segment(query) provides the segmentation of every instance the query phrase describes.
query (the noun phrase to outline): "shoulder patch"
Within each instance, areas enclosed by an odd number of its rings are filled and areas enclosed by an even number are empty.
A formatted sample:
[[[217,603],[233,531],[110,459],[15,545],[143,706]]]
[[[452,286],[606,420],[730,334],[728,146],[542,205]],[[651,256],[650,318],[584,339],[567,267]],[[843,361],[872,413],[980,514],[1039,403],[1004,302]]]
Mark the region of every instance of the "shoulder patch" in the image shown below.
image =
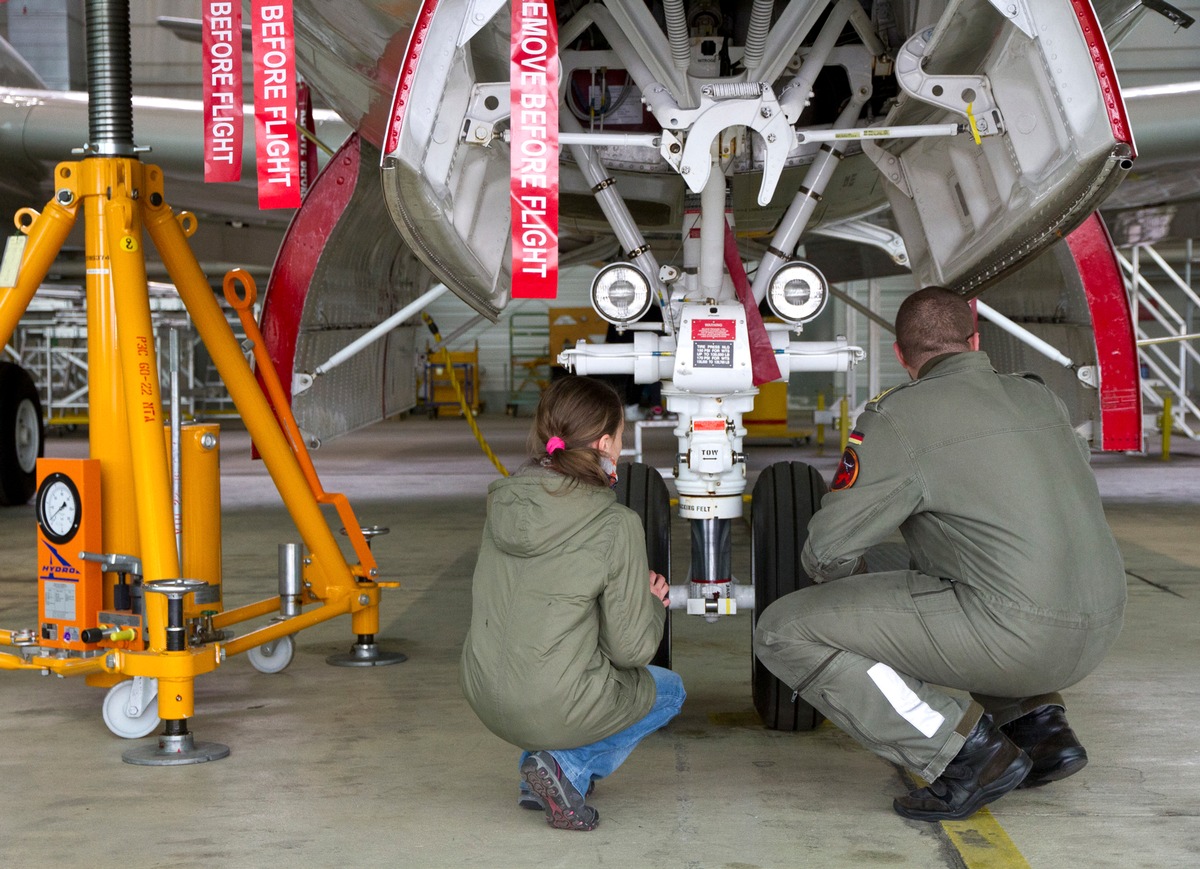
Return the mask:
[[[888,396],[898,391],[912,386],[920,381],[910,381],[898,384],[882,391],[868,402],[867,406],[870,407],[877,405],[881,402]]]
[[[899,384],[884,390],[871,399],[870,403],[875,403],[881,400],[890,393],[899,388],[903,384]]]
[[[852,445],[857,445],[862,443],[864,439],[863,433],[856,429],[848,435],[848,443]]]
[[[857,453],[852,446],[847,446],[842,456],[831,486],[831,490],[838,490],[850,488],[856,482],[859,471],[859,461]]]

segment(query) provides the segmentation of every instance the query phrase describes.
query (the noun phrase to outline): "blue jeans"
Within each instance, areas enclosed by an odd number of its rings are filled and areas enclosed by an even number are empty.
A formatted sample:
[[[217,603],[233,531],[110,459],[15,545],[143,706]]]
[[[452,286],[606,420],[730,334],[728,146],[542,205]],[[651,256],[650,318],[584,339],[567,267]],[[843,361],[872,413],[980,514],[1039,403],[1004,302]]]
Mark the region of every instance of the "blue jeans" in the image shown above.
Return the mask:
[[[592,781],[606,777],[619,767],[644,737],[664,726],[679,713],[686,696],[681,677],[673,671],[651,665],[647,667],[655,682],[656,698],[649,712],[641,719],[623,730],[589,745],[571,749],[554,750],[550,752],[560,767],[563,776],[569,780],[581,795],[585,795]],[[519,758],[518,769],[529,753],[524,751]],[[522,780],[521,788],[527,787]]]

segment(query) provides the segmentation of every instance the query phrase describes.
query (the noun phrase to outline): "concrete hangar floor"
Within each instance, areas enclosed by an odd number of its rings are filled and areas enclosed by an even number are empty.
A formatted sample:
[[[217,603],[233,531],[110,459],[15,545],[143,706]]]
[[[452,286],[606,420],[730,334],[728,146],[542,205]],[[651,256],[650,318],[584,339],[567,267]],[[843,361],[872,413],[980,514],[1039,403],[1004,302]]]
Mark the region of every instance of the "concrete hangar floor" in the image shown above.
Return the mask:
[[[410,657],[395,666],[351,669],[327,666],[325,656],[348,651],[353,639],[346,616],[301,632],[291,666],[276,675],[260,674],[242,654],[196,681],[195,737],[232,748],[224,760],[190,766],[148,767],[122,763],[121,753],[137,743],[114,736],[100,718],[104,692],[77,678],[41,678],[36,673],[0,672],[0,864],[148,867],[697,867],[1196,867],[1200,862],[1200,685],[1195,672],[1200,656],[1200,447],[1177,443],[1172,457],[1101,455],[1092,462],[1128,569],[1129,604],[1124,634],[1099,670],[1067,693],[1071,721],[1090,752],[1089,766],[1068,781],[1013,793],[967,821],[940,825],[905,821],[891,812],[891,799],[909,786],[908,778],[827,723],[812,732],[784,733],[763,729],[750,702],[750,615],[725,618],[714,625],[675,611],[673,654],[690,696],[679,719],[641,745],[623,768],[599,785],[593,800],[603,819],[591,834],[562,833],[517,806],[516,752],[479,724],[457,687],[457,659],[469,616],[470,581],[484,517],[485,489],[496,473],[461,420],[412,418],[384,423],[326,445],[314,455],[325,489],[348,494],[362,522],[391,528],[373,544],[381,570],[403,588],[385,593],[380,644]],[[222,435],[223,557],[226,607],[275,594],[278,544],[297,537],[260,462],[250,461],[246,434],[229,427]],[[0,625],[11,630],[35,626],[37,617],[33,507],[0,510]],[[484,415],[480,423],[501,461],[513,470],[520,462],[529,419]],[[837,450],[755,442],[750,451],[751,475],[773,461],[801,458],[831,476]],[[646,462],[668,466],[674,445],[668,429],[646,430]],[[675,582],[685,580],[690,536],[682,519],[673,520]],[[749,529],[739,521],[734,528],[734,575],[750,576]],[[85,455],[85,436],[50,437],[49,455]]]

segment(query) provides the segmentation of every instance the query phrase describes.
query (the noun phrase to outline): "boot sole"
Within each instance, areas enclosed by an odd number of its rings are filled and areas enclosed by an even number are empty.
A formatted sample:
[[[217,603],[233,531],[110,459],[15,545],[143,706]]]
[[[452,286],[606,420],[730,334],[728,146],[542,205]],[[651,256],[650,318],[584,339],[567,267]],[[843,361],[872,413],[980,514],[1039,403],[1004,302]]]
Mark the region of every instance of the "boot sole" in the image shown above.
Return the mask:
[[[1078,751],[1064,752],[1050,765],[1042,766],[1035,765],[1025,780],[1017,787],[1022,788],[1039,787],[1054,782],[1060,781],[1080,771],[1086,766],[1088,759],[1085,751],[1081,747]]]
[[[893,807],[897,814],[908,819],[928,822],[965,819],[989,803],[993,802],[1018,787],[1028,774],[1032,766],[1032,761],[1022,753],[1007,769],[1004,774],[976,792],[972,799],[956,811],[932,812],[921,812],[908,809],[894,801]]]
[[[596,812],[590,821],[583,818],[570,805],[566,804],[565,795],[557,779],[555,771],[535,755],[531,755],[522,765],[521,770],[522,776],[532,791],[542,803],[548,824],[556,829],[586,831],[592,831],[600,818]]]

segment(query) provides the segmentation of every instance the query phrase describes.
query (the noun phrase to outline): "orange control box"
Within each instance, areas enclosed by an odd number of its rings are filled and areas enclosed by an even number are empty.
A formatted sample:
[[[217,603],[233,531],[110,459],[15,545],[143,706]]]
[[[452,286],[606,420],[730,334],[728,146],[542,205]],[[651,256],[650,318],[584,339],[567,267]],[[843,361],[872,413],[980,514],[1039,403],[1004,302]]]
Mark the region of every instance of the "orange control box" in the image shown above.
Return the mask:
[[[102,548],[100,488],[100,462],[95,459],[43,459],[37,461],[38,484],[35,499],[38,536],[39,645],[46,647],[83,651],[99,648],[97,643],[84,643],[81,635],[84,630],[97,627],[97,616],[103,605],[103,576],[100,564],[80,557],[82,552],[100,553]]]

